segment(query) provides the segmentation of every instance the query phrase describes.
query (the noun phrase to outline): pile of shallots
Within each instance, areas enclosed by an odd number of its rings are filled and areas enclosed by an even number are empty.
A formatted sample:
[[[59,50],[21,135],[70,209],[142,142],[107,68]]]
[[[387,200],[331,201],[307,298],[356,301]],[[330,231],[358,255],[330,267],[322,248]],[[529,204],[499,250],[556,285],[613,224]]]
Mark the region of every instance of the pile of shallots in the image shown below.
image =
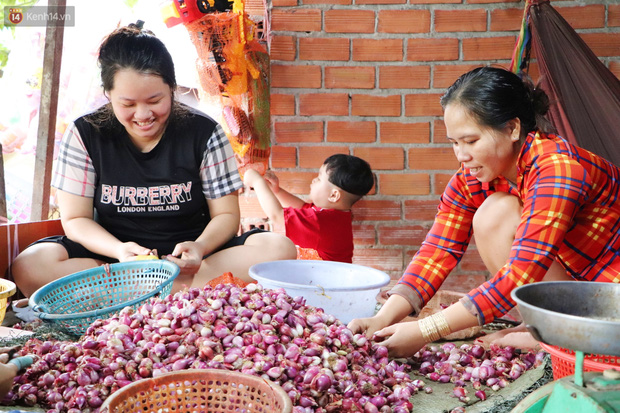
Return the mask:
[[[29,340],[19,351],[19,355],[32,355],[36,361],[16,379],[12,390],[4,400],[5,404],[32,406],[36,404],[47,408],[49,412],[96,413],[105,399],[118,389],[134,381],[177,370],[211,368],[232,370],[269,379],[279,384],[293,401],[295,413],[348,411],[394,413],[411,412],[410,397],[425,385],[421,380],[412,380],[408,373],[410,366],[388,359],[386,347],[371,342],[360,334],[354,334],[339,321],[321,310],[307,305],[302,297],[291,298],[283,289],[267,290],[254,283],[242,288],[222,283],[214,288],[188,289],[162,299],[154,298],[136,310],[126,308],[108,319],[96,321],[77,342]]]
[[[510,382],[519,378],[524,371],[537,367],[542,363],[546,354],[544,351],[536,352],[532,351],[523,352],[510,346],[502,347],[492,344],[488,350],[479,345],[464,344],[458,347],[453,343],[448,342],[441,345],[435,344],[428,345],[419,350],[412,359],[411,363],[418,373],[435,382],[448,383],[454,383],[453,396],[465,403],[470,401],[466,385],[471,384],[475,396],[482,401],[488,398],[484,388],[489,388],[495,391],[505,387]],[[433,391],[429,388],[424,388],[428,393]]]

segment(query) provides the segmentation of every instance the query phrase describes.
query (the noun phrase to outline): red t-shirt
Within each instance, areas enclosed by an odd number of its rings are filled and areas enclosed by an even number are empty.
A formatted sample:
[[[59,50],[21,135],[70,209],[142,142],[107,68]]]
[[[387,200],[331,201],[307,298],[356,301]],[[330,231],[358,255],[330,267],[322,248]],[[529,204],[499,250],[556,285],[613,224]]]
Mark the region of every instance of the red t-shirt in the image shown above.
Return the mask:
[[[287,237],[300,247],[315,249],[323,260],[337,261],[351,263],[353,255],[353,244],[352,215],[351,211],[318,208],[313,204],[307,203],[300,209],[290,207],[284,208],[285,229]]]

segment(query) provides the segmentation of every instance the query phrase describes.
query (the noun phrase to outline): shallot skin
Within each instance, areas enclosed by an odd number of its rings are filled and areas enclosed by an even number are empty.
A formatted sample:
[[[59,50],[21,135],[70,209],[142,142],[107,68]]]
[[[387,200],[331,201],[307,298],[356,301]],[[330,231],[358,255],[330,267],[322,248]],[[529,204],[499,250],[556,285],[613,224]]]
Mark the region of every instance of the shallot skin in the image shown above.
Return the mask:
[[[411,366],[388,358],[387,348],[367,339],[363,334],[354,334],[341,322],[321,309],[306,305],[303,297],[289,297],[283,289],[268,290],[255,283],[242,288],[224,283],[214,287],[190,288],[164,298],[154,298],[135,310],[128,307],[107,319],[95,321],[77,342],[29,340],[18,353],[32,355],[35,360],[32,366],[16,377],[12,390],[3,402],[10,405],[37,405],[47,408],[49,412],[76,412],[97,413],[103,401],[116,391],[134,381],[178,370],[212,368],[239,371],[273,381],[281,386],[292,400],[295,413],[320,413],[346,411],[393,413],[407,413],[412,411],[411,396],[427,386],[422,379],[411,380]]]

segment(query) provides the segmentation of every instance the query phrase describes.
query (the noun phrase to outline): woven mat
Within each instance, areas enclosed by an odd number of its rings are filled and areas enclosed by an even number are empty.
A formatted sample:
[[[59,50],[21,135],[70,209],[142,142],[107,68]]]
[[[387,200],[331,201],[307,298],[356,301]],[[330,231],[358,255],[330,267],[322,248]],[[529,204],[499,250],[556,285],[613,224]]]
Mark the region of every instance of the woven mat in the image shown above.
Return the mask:
[[[484,387],[488,400],[482,401],[477,398],[471,385],[465,386],[471,401],[466,405],[455,398],[451,397],[454,387],[453,383],[437,383],[425,379],[425,383],[433,389],[433,393],[429,394],[421,392],[413,396],[411,400],[413,404],[413,412],[423,412],[446,413],[459,406],[464,406],[467,413],[508,413],[524,398],[531,392],[553,380],[550,357],[546,356],[544,364],[534,369],[525,372],[518,379],[496,392],[489,388]],[[412,373],[412,378],[422,378]]]

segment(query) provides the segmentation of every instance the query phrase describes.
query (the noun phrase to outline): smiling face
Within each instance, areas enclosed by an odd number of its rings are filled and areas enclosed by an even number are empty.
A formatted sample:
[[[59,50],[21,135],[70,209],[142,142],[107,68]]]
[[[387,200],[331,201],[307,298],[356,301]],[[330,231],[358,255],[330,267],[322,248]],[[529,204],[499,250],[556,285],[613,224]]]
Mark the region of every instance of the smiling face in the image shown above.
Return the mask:
[[[159,140],[163,134],[166,124],[171,112],[172,102],[172,93],[169,85],[165,84],[162,78],[156,75],[143,74],[131,69],[125,69],[117,72],[114,76],[114,87],[108,91],[110,100],[115,115],[119,121],[125,128],[135,144],[142,149]]]
[[[519,142],[520,123],[518,119],[510,121],[506,127],[500,131],[488,128],[475,121],[464,107],[455,103],[446,106],[444,113],[444,121],[446,128],[448,140],[452,143],[457,160],[477,179],[481,182],[489,182],[501,175],[515,183],[517,172],[516,162],[520,147]]]

